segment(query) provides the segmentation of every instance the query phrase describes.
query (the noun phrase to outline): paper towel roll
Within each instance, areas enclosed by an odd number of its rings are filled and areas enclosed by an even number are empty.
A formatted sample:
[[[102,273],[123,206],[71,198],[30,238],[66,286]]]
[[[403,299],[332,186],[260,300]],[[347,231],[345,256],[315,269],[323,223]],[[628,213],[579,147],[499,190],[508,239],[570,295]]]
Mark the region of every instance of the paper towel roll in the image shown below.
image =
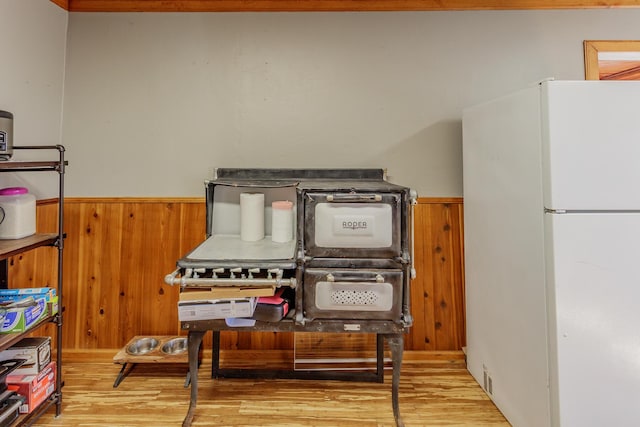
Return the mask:
[[[241,240],[246,241],[257,241],[264,238],[264,193],[240,193],[240,212],[241,216],[240,233]]]
[[[274,201],[272,204],[272,241],[275,242],[282,243],[290,241],[293,237],[293,203],[290,201]]]

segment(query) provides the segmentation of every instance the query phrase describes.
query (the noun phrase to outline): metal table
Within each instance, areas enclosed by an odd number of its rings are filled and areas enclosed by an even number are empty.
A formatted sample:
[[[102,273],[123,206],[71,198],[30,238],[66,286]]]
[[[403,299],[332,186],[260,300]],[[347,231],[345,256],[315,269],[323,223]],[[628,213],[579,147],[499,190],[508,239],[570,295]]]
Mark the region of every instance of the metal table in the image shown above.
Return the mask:
[[[384,382],[384,362],[383,358],[384,340],[388,343],[392,359],[392,404],[395,421],[398,427],[405,426],[400,415],[398,399],[400,375],[403,355],[405,329],[402,324],[398,324],[391,321],[360,321],[360,333],[375,333],[377,337],[376,356],[376,372],[314,371],[300,371],[276,369],[241,369],[219,368],[220,331],[227,330],[239,331],[300,332],[325,332],[329,333],[350,332],[345,330],[345,322],[336,320],[315,321],[304,324],[295,323],[290,317],[277,322],[258,322],[252,327],[228,327],[223,319],[181,322],[182,329],[188,331],[188,343],[189,375],[191,382],[190,405],[182,426],[189,427],[193,420],[197,403],[198,385],[199,351],[204,335],[211,330],[213,334],[212,378],[270,378],[339,380]]]

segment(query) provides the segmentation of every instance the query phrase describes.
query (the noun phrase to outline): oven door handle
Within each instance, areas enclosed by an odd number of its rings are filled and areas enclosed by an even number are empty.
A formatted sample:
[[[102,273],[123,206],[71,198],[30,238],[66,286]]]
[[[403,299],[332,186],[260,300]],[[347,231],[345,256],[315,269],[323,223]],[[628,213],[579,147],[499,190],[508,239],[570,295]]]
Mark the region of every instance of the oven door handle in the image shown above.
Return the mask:
[[[364,194],[350,193],[348,194],[330,194],[326,196],[327,202],[382,202],[382,195],[378,194]]]
[[[326,275],[326,281],[329,282],[369,282],[384,283],[384,278],[381,274],[377,274],[371,277],[367,277],[351,275],[340,275],[336,278],[337,277],[330,273]]]

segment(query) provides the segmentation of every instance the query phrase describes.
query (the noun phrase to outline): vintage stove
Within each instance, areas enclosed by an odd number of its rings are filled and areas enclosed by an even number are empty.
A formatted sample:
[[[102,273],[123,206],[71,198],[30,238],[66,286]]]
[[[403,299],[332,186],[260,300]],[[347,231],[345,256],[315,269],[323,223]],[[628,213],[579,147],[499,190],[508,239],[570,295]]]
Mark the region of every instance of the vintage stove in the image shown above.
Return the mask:
[[[166,279],[168,283],[178,284],[183,288],[286,286],[295,289],[295,322],[302,324],[319,319],[341,319],[345,320],[372,319],[389,320],[406,327],[412,323],[409,307],[409,283],[413,273],[411,254],[411,205],[416,199],[408,188],[389,183],[384,178],[383,169],[320,170],[316,169],[218,169],[216,179],[206,182],[207,239],[177,263],[178,269]],[[264,194],[264,238],[254,241],[241,240],[241,194]],[[271,237],[272,202],[291,201],[293,205],[293,238],[287,242],[274,242]]]
[[[280,321],[239,323],[248,330],[319,332],[368,332],[386,338],[392,350],[394,370],[394,413],[397,423],[401,425],[397,404],[397,392],[403,340],[402,335],[412,323],[409,284],[415,274],[412,263],[412,209],[417,197],[409,188],[387,182],[383,169],[233,169],[216,169],[215,179],[205,182],[206,200],[206,240],[177,262],[177,269],[165,278],[166,283],[181,286],[181,327],[189,332],[189,351],[191,356],[192,346],[199,345],[205,330],[221,331],[226,325],[219,320],[190,317],[204,302],[190,296],[199,295],[213,304],[230,302],[214,295],[233,295],[243,289],[246,295],[272,294],[276,288],[287,288],[293,296],[293,303],[288,315]],[[194,385],[192,381],[192,405],[184,425],[189,425],[195,405]],[[290,206],[289,223],[282,221],[281,206]],[[287,226],[292,228],[287,241]]]

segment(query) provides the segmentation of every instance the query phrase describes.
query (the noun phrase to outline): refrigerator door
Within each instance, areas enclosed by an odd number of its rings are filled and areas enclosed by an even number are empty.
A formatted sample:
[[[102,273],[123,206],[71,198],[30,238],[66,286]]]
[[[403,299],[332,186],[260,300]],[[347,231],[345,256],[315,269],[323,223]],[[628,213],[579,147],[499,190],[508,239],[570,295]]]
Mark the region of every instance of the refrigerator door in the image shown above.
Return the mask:
[[[541,84],[542,95],[543,155],[545,207],[552,209],[579,210],[640,210],[640,192],[636,190],[640,179],[640,124],[638,117],[640,110],[640,81],[549,81]]]
[[[552,426],[613,426],[620,427],[640,425],[640,313],[640,214],[627,213],[545,214],[547,246],[547,286],[549,326],[550,379]]]
[[[545,427],[549,425],[547,346],[544,241],[544,222],[540,149],[540,87],[537,85],[465,110],[463,118],[463,137],[465,256],[465,287],[468,369],[512,425],[519,427]]]

